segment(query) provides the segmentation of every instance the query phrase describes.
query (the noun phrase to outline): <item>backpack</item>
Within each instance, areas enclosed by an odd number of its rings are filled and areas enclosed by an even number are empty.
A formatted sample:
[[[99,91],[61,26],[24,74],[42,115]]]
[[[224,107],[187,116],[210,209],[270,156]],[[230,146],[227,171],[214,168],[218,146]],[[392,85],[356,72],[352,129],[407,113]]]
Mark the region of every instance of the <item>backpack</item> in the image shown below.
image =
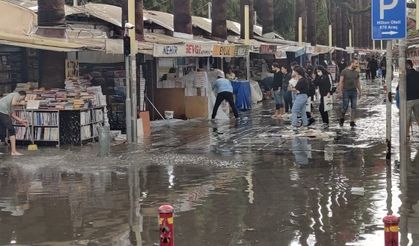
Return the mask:
[[[316,93],[316,88],[313,82],[310,78],[307,79],[308,83],[308,97],[311,97],[315,95]]]

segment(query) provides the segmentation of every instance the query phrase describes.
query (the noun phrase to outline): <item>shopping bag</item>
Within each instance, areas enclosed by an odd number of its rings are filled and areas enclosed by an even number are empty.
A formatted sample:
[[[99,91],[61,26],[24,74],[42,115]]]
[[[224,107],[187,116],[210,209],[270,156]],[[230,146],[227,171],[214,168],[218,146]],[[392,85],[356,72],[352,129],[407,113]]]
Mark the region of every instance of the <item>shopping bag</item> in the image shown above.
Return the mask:
[[[307,112],[311,113],[311,99],[309,96],[306,103],[306,112]]]
[[[327,112],[333,110],[333,98],[330,94],[329,96],[324,97],[324,111]]]

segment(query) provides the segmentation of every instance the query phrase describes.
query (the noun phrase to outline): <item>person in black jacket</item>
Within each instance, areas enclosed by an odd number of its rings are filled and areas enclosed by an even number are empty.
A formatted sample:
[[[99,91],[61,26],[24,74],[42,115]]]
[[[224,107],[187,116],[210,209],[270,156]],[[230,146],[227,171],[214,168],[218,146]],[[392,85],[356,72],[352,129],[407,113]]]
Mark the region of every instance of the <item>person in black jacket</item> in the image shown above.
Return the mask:
[[[332,87],[332,81],[330,73],[322,66],[318,66],[316,69],[314,82],[315,86],[319,88],[320,96],[321,96],[320,101],[319,111],[320,111],[323,123],[323,128],[326,129],[329,127],[329,117],[328,112],[324,110],[325,108],[324,98],[328,96],[330,96]]]
[[[281,69],[281,71],[283,74],[284,75],[282,85],[283,94],[285,110],[285,113],[291,113],[292,105],[293,105],[292,98],[292,91],[288,89],[289,87],[292,73],[289,70],[287,66],[282,66]]]
[[[272,68],[274,75],[273,86],[272,86],[275,102],[276,109],[275,114],[271,117],[275,118],[279,118],[282,116],[283,112],[282,112],[284,107],[282,86],[283,76],[280,67],[278,63],[273,63]]]

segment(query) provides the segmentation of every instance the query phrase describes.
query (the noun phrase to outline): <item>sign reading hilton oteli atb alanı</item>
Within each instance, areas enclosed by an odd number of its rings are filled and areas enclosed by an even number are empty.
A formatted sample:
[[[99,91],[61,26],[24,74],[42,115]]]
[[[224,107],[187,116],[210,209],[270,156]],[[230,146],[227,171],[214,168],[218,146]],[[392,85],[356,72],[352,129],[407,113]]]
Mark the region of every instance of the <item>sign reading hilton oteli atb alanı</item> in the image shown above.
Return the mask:
[[[406,20],[407,16],[406,5],[406,0],[372,0],[372,35],[374,40],[386,40],[401,39],[406,38],[407,30]]]

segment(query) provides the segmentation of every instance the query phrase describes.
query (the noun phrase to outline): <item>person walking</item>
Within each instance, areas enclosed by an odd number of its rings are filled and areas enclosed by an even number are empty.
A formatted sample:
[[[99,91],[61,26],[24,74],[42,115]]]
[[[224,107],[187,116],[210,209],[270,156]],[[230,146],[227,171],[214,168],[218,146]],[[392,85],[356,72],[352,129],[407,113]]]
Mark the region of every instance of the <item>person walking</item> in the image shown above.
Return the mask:
[[[371,80],[374,81],[376,79],[377,75],[377,73],[378,65],[376,60],[375,57],[372,57],[370,61],[368,67],[369,65],[371,76]]]
[[[332,78],[329,72],[322,66],[318,66],[316,69],[316,76],[314,80],[314,82],[315,86],[319,88],[320,96],[320,100],[319,111],[321,115],[323,123],[323,128],[326,129],[329,127],[329,116],[327,111],[325,111],[325,103],[324,98],[328,96],[330,96],[332,87]]]
[[[356,117],[357,99],[361,97],[360,75],[358,71],[359,63],[359,59],[354,58],[350,66],[341,73],[340,80],[337,92],[342,95],[343,100],[342,107],[341,117],[339,121],[339,125],[342,126],[344,125],[345,117],[350,102],[351,106],[351,117],[350,126],[355,128],[356,124],[355,121]]]
[[[16,150],[16,134],[15,129],[13,125],[12,118],[19,124],[28,125],[28,121],[23,119],[19,118],[13,110],[13,106],[25,105],[24,100],[26,96],[26,92],[24,91],[17,92],[11,93],[4,97],[0,99],[0,131],[7,131],[9,135],[9,138],[11,146],[11,156],[18,156],[23,155]]]
[[[411,126],[412,122],[412,113],[417,123],[419,126],[419,72],[417,72],[414,68],[414,66],[412,60],[407,60],[406,63],[406,89],[407,111],[407,120],[408,126]],[[407,127],[407,136],[409,136],[409,128],[411,127]]]
[[[340,73],[348,66],[344,58],[342,58],[338,65],[339,70],[339,74]]]
[[[382,71],[382,80],[384,84],[386,77],[386,72],[387,68],[386,65],[387,67],[386,57],[384,56],[381,61],[380,63],[380,67]]]
[[[272,68],[273,73],[274,71],[273,88],[272,86],[274,96],[275,104],[276,111],[272,117],[274,118],[278,118],[282,117],[284,106],[283,97],[282,84],[283,78],[283,74],[280,67],[278,63],[273,63]]]
[[[222,102],[225,100],[228,102],[231,108],[236,119],[239,119],[239,114],[234,102],[233,92],[233,88],[231,82],[227,79],[226,79],[223,71],[219,70],[217,70],[217,80],[214,82],[213,89],[217,95],[215,104],[213,110],[212,115],[212,119],[214,120],[217,114],[218,109]]]
[[[294,70],[294,75],[296,80],[298,81],[294,89],[294,90],[296,94],[295,100],[292,109],[292,113],[291,120],[292,128],[295,132],[298,128],[298,116],[301,116],[304,128],[308,126],[308,121],[306,113],[306,105],[308,97],[308,82],[306,78],[305,79],[306,74],[303,68],[301,67],[295,67]]]
[[[291,111],[293,104],[292,96],[292,92],[289,88],[290,84],[290,81],[292,77],[292,73],[289,70],[287,66],[283,66],[281,67],[281,71],[283,74],[283,79],[282,84],[284,103],[285,113],[287,114],[291,113]]]

